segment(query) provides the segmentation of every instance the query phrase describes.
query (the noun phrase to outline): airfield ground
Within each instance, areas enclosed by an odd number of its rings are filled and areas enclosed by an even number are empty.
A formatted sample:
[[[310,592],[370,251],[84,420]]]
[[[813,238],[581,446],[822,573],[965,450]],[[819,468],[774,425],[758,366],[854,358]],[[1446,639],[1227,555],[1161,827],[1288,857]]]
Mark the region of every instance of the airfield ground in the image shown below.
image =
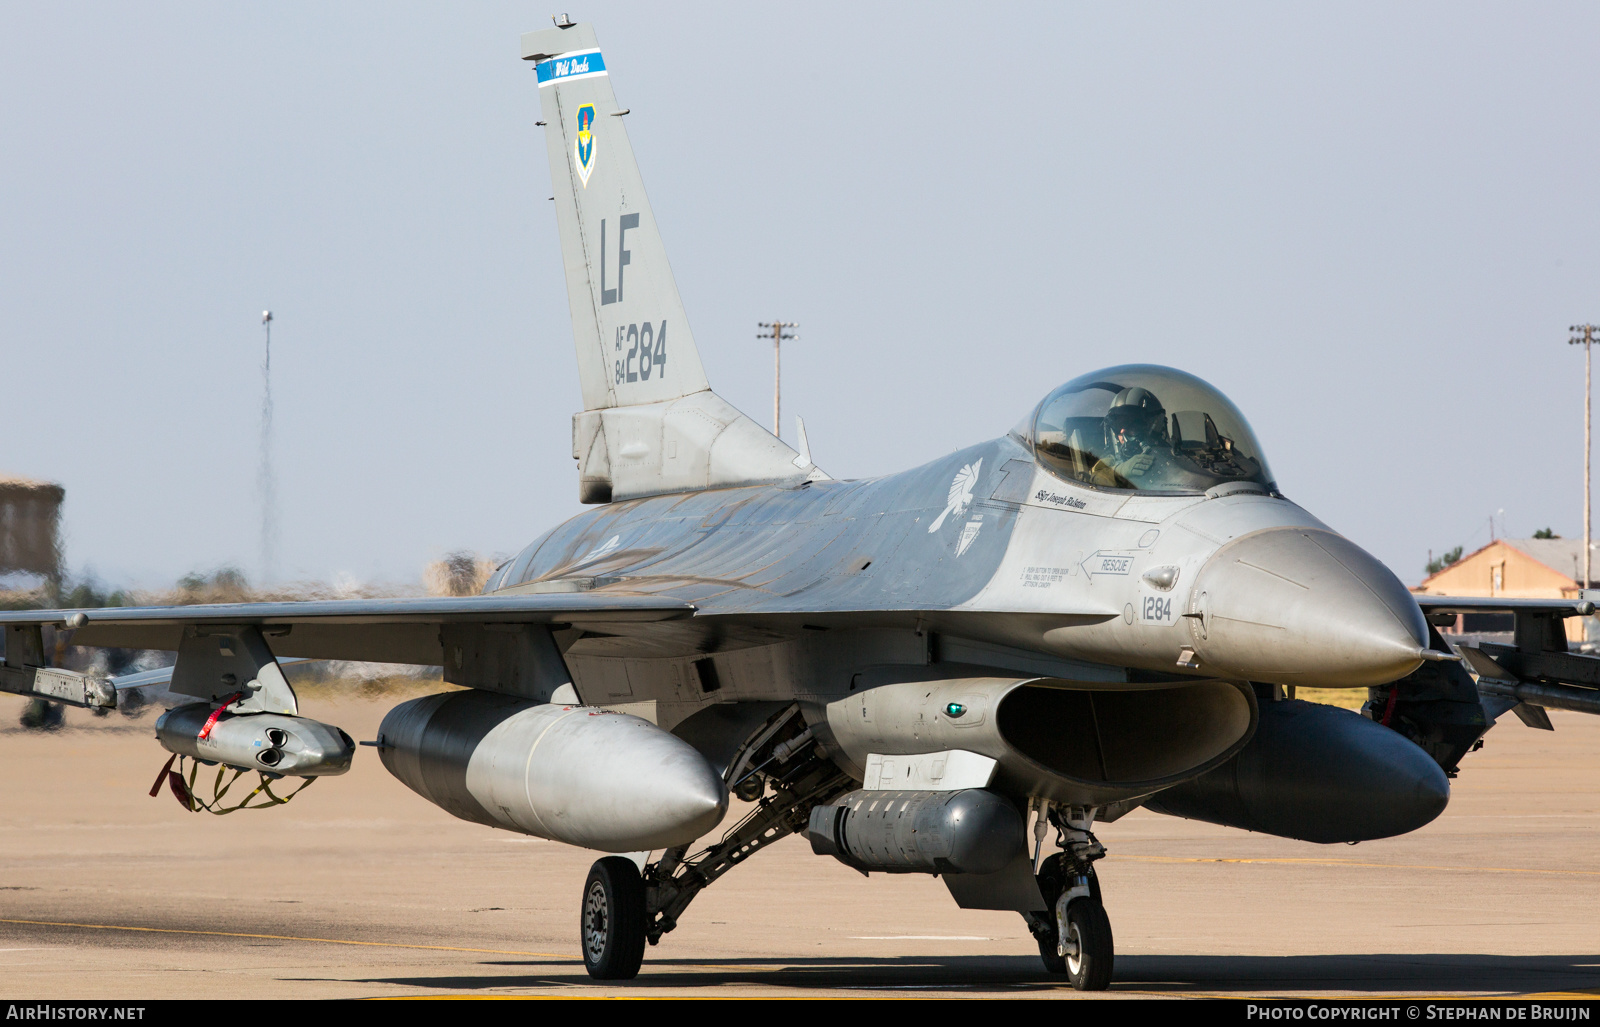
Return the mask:
[[[1017,915],[958,910],[939,881],[919,876],[860,875],[789,838],[733,873],[701,897],[632,983],[597,985],[586,977],[577,950],[578,895],[593,854],[456,821],[391,779],[368,748],[347,777],[320,782],[285,808],[219,817],[186,813],[169,794],[145,795],[166,756],[151,738],[152,715],[135,720],[69,711],[67,729],[48,734],[16,728],[20,701],[0,703],[0,850],[0,987],[7,998],[90,998],[668,995],[672,996],[973,995],[1073,997],[1063,981],[1047,977]],[[1436,823],[1407,837],[1350,847],[1303,844],[1136,811],[1100,832],[1112,854],[1100,865],[1118,950],[1113,996],[1600,994],[1600,718],[1553,712],[1554,734],[1529,730],[1509,716],[1466,761],[1449,809]],[[305,711],[371,739],[388,700],[307,701]]]

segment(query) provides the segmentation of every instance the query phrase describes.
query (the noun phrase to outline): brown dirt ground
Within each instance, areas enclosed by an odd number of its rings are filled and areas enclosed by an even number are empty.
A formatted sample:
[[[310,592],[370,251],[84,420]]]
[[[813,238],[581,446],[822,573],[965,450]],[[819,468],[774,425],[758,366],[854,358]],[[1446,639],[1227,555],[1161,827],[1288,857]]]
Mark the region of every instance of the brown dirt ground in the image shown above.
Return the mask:
[[[0,774],[10,785],[0,806],[0,987],[12,998],[55,998],[670,995],[674,996],[965,995],[1071,997],[1070,988],[1044,974],[1019,916],[957,909],[939,881],[921,876],[860,875],[788,838],[706,891],[631,983],[598,985],[587,979],[577,952],[577,895],[594,854],[454,820],[393,780],[365,748],[350,775],[320,782],[285,808],[217,817],[187,813],[167,794],[145,795],[166,756],[151,738],[152,715],[136,720],[68,711],[68,729],[44,734],[15,727],[21,700],[0,699]],[[1508,717],[1466,762],[1447,813],[1418,833],[1354,847],[1299,843],[1137,811],[1100,831],[1112,854],[1099,866],[1119,949],[1113,996],[1600,993],[1600,719],[1554,712],[1555,733],[1531,731]],[[332,689],[307,694],[305,711],[367,739],[394,698],[372,689],[342,698]]]

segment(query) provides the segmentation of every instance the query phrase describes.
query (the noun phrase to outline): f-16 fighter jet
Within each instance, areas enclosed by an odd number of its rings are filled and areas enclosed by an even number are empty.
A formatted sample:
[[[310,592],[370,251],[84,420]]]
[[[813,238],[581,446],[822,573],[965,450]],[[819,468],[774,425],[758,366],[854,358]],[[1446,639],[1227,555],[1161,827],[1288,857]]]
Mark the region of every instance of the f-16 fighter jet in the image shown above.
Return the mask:
[[[115,706],[117,688],[149,683],[149,674],[114,681],[51,666],[49,642],[175,651],[169,689],[190,700],[160,717],[157,738],[179,763],[168,779],[186,805],[201,806],[194,766],[260,773],[256,796],[347,770],[358,748],[343,730],[302,717],[278,659],[331,659],[437,665],[458,689],[398,704],[372,744],[396,778],[455,817],[599,851],[579,900],[583,957],[594,978],[629,979],[705,888],[776,840],[801,832],[815,853],[864,872],[936,874],[961,908],[1015,910],[1037,939],[1044,971],[1096,990],[1113,980],[1113,936],[1094,867],[1105,851],[1095,830],[1138,808],[1316,842],[1360,841],[1415,830],[1442,812],[1457,765],[1502,712],[1593,706],[1600,675],[1566,644],[1562,618],[1592,613],[1587,597],[1557,603],[1430,600],[1432,615],[1488,605],[1517,612],[1517,646],[1472,649],[1472,674],[1386,567],[1281,493],[1263,448],[1238,407],[1200,378],[1168,367],[1128,365],[1087,372],[1051,391],[1006,434],[882,479],[838,481],[711,391],[592,27],[562,22],[521,37],[541,101],[583,398],[571,432],[581,500],[594,508],[546,532],[496,571],[479,597],[8,612],[0,688],[87,706]],[[1298,685],[1368,690],[1367,716],[1288,697]],[[724,827],[732,796],[747,813]]]

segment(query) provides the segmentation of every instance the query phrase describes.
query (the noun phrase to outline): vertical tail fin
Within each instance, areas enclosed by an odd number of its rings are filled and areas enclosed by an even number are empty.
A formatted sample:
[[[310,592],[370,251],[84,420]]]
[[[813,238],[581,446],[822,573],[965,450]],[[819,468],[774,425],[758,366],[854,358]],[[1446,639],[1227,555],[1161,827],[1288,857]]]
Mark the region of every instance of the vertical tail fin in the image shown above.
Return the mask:
[[[577,345],[585,410],[653,403],[691,395],[709,388],[629,142],[623,118],[592,26],[580,24],[523,35],[523,58],[534,61],[546,133],[559,232]]]
[[[592,503],[689,490],[828,477],[766,430],[711,392],[634,158],[603,55],[590,25],[572,24],[522,35],[522,57],[535,62],[585,410],[574,417],[574,456],[579,462],[581,500]]]

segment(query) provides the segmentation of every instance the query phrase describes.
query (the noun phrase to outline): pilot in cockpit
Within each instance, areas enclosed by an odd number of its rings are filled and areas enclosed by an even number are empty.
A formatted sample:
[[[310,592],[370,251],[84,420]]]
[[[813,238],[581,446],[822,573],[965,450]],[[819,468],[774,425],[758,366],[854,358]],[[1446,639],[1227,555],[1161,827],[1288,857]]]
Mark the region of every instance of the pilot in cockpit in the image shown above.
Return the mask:
[[[1165,409],[1155,395],[1143,388],[1131,387],[1122,390],[1114,397],[1103,419],[1106,453],[1092,468],[1091,475],[1095,484],[1110,487],[1125,487],[1130,482],[1136,487],[1162,457],[1171,454]]]
[[[1203,381],[1173,369],[1149,365],[1129,365],[1090,372],[1059,387],[1041,401],[1026,426],[1019,426],[1017,437],[1031,443],[1036,459],[1058,477],[1100,488],[1165,493],[1202,493],[1223,482],[1250,481],[1271,489],[1272,480],[1257,442],[1242,415],[1225,397]]]

